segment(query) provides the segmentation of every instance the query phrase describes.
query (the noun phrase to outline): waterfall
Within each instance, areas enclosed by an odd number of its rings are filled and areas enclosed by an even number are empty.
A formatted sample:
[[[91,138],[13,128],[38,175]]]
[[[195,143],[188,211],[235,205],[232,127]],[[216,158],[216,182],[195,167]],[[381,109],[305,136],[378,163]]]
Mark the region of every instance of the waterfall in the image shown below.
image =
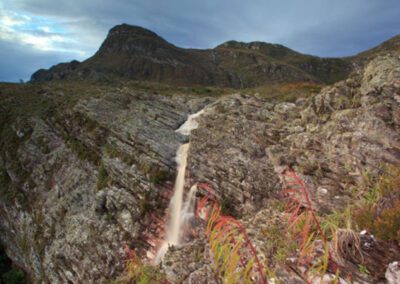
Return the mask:
[[[187,157],[190,144],[191,143],[181,144],[176,153],[177,173],[174,188],[173,195],[171,199],[169,207],[170,217],[169,221],[167,222],[165,238],[163,243],[158,252],[155,261],[157,264],[162,260],[170,245],[178,245],[181,243],[183,235],[183,230],[188,224],[193,215],[195,199],[195,194],[197,189],[196,185],[192,186],[186,198],[185,202],[183,202],[183,192],[185,184],[185,175],[187,163]],[[204,108],[198,112],[189,116],[187,120],[175,132],[188,136],[192,130],[197,128],[198,126],[197,118],[204,112]]]
[[[180,238],[180,232],[181,216],[183,196],[183,190],[185,183],[185,173],[187,162],[187,154],[189,147],[189,143],[180,146],[178,150],[177,155],[178,172],[175,183],[173,197],[170,204],[171,214],[171,226],[169,226],[167,233],[167,240],[170,245],[175,245],[179,244]]]
[[[190,135],[190,132],[198,127],[198,123],[197,121],[198,117],[204,113],[205,111],[205,109],[203,109],[198,112],[189,116],[188,118],[175,132],[179,133],[186,136]]]
[[[185,228],[193,217],[194,217],[195,201],[196,194],[197,190],[197,184],[196,184],[191,187],[191,188],[186,198],[181,214],[181,228]]]

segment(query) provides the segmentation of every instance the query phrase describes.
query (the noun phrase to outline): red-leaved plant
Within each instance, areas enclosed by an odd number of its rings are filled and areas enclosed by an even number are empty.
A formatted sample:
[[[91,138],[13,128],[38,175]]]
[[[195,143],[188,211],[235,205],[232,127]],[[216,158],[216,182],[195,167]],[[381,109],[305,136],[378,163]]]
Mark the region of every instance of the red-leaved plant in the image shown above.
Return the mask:
[[[336,275],[337,283],[341,283],[338,277],[338,269],[336,264],[333,260],[326,235],[322,229],[315,212],[310,195],[304,183],[293,170],[288,169],[283,173],[284,183],[284,192],[288,202],[286,211],[289,215],[288,223],[289,233],[293,234],[293,239],[299,244],[299,254],[297,266],[303,266],[307,268],[303,274],[305,279],[314,279],[319,276],[323,277],[329,267]],[[315,245],[315,240],[322,240],[324,247],[324,252],[321,261],[315,261],[316,250]]]
[[[264,269],[257,255],[256,250],[247,234],[245,229],[241,223],[233,217],[222,215],[220,206],[219,206],[212,189],[208,184],[198,184],[198,188],[204,190],[205,194],[198,204],[196,212],[196,217],[206,220],[207,224],[206,233],[210,247],[212,251],[214,259],[214,272],[227,283],[252,283],[255,279],[264,284],[268,283],[267,279],[264,273]],[[255,268],[258,272],[258,278],[254,273]]]

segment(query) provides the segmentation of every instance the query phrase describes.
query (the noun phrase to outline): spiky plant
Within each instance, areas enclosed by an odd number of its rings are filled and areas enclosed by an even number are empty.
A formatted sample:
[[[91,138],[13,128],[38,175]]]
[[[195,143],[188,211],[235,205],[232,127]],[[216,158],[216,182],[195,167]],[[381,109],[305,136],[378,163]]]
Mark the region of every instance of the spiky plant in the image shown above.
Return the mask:
[[[256,278],[255,271],[258,270],[258,279],[260,283],[268,283],[264,273],[264,269],[259,260],[257,253],[242,224],[237,220],[230,216],[221,215],[221,208],[217,202],[213,191],[210,186],[203,184],[199,184],[199,188],[203,189],[206,193],[199,203],[196,212],[196,216],[206,220],[206,233],[208,240],[214,259],[214,271],[218,277],[222,279],[224,283],[253,283]]]
[[[284,172],[284,192],[288,201],[287,210],[289,214],[288,225],[288,230],[298,244],[298,259],[297,266],[302,266],[307,268],[304,272],[304,278],[309,279],[314,279],[318,277],[322,277],[327,272],[329,265],[338,275],[338,269],[336,264],[333,260],[329,247],[328,239],[320,224],[313,206],[310,194],[307,189],[304,183],[293,170],[289,169]],[[323,253],[318,259],[314,259],[316,256],[316,240],[321,240],[324,248]]]

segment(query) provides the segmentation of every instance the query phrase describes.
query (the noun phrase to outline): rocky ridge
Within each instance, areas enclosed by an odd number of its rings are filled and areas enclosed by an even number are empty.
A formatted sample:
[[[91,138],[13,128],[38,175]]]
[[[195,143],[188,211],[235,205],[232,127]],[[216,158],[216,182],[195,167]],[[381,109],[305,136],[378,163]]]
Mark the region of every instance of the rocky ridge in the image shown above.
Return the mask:
[[[253,87],[272,83],[307,82],[332,83],[344,78],[352,69],[352,63],[347,60],[338,58],[321,58],[299,53],[281,45],[259,42],[245,43],[230,41],[220,45],[213,49],[186,49],[177,47],[150,31],[140,27],[123,24],[111,29],[98,51],[91,57],[83,62],[74,61],[56,65],[47,70],[41,69],[34,73],[31,78],[31,82],[41,82],[59,80],[88,80],[99,81],[142,80],[162,82],[177,85],[211,85],[236,88]]]
[[[0,213],[0,239],[13,261],[28,273],[32,281],[56,283],[73,282],[105,283],[122,273],[125,255],[123,249],[126,244],[142,255],[152,246],[167,205],[175,169],[174,156],[179,144],[186,138],[174,132],[189,115],[213,102],[213,109],[199,119],[199,127],[191,133],[187,175],[187,190],[194,182],[205,182],[213,187],[224,210],[242,220],[262,259],[269,258],[268,238],[263,231],[266,225],[282,224],[284,215],[276,206],[280,199],[282,171],[288,167],[294,169],[306,183],[317,211],[324,214],[344,208],[356,198],[350,189],[362,183],[363,173],[367,171],[374,177],[382,172],[381,163],[398,165],[400,158],[400,58],[389,55],[374,58],[363,69],[357,70],[347,79],[325,88],[317,95],[291,103],[287,102],[274,103],[260,95],[243,92],[224,96],[165,95],[125,88],[106,88],[89,95],[79,94],[70,106],[59,103],[69,100],[70,94],[49,85],[43,85],[33,98],[29,92],[18,97],[2,96],[0,160],[1,186]],[[214,278],[204,238],[167,252],[163,268],[169,281],[191,283],[206,279],[211,283]],[[365,283],[376,283],[384,280],[386,267],[399,256],[399,244],[390,244],[385,252],[380,248],[386,245],[369,239],[381,253],[369,251],[370,261],[365,265],[373,273],[369,279],[353,268],[353,277]],[[276,276],[283,281],[301,281],[286,265]],[[23,103],[29,99],[31,109],[25,113],[18,113],[16,106]],[[33,112],[33,106],[41,100],[46,103],[43,112]],[[354,268],[358,265],[346,260],[345,265]],[[144,32],[143,37],[155,35]]]

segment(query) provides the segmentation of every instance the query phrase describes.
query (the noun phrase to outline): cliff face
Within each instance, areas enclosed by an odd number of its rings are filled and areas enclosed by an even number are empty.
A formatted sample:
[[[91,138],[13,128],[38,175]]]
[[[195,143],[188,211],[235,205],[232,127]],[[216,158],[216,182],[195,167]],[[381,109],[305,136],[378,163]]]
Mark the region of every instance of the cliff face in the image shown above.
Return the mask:
[[[207,103],[210,99],[179,95],[171,97],[118,89],[78,98],[67,108],[64,100],[70,93],[48,89],[40,89],[33,103],[44,112],[28,113],[12,109],[14,100],[23,107],[32,108],[28,101],[21,97],[2,100],[1,171],[1,240],[5,245],[8,255],[34,279],[51,283],[66,282],[98,281],[112,278],[123,267],[124,245],[133,242],[145,251],[148,247],[148,239],[159,227],[155,222],[164,215],[175,170],[174,158],[177,147],[185,138],[173,132],[186,118],[188,114],[196,111]]]
[[[352,69],[351,63],[343,59],[337,59],[321,58],[302,54],[280,45],[260,42],[244,43],[231,41],[223,44],[213,49],[204,50],[188,49],[179,48],[166,41],[154,33],[143,28],[124,24],[112,28],[107,37],[96,54],[82,63],[76,62],[58,64],[47,70],[41,69],[33,74],[31,80],[35,82],[40,82],[56,80],[77,80],[82,79],[95,81],[104,80],[112,81],[123,80],[142,80],[162,82],[178,85],[212,85],[237,88],[251,87],[274,83],[287,82],[317,82],[332,83],[344,78]]]
[[[400,61],[396,56],[377,57],[361,71],[307,99],[300,99],[293,103],[273,103],[266,98],[256,94],[237,94],[221,96],[165,95],[139,91],[128,88],[92,87],[68,88],[51,85],[17,86],[3,86],[1,105],[1,154],[0,158],[1,180],[0,218],[1,240],[13,261],[29,273],[32,279],[51,283],[92,281],[103,282],[116,277],[122,270],[124,255],[123,246],[127,244],[144,253],[154,242],[153,237],[158,235],[168,202],[175,171],[174,153],[185,138],[174,132],[190,113],[194,113],[206,105],[213,103],[212,109],[199,119],[199,128],[192,132],[188,162],[187,187],[196,182],[206,182],[214,187],[218,199],[227,211],[244,220],[260,254],[269,257],[261,232],[264,222],[283,222],[282,216],[273,205],[278,199],[281,188],[280,177],[283,168],[289,167],[295,169],[307,183],[317,210],[322,213],[344,208],[355,199],[349,190],[349,185],[357,186],[361,182],[363,173],[367,171],[375,177],[380,173],[379,163],[399,164],[400,158]],[[212,275],[208,262],[199,262],[189,270],[176,270],[183,258],[178,255],[183,249],[167,254],[166,270],[171,281]],[[395,258],[389,253],[380,265],[384,267]],[[282,277],[296,277],[292,272],[284,270]],[[369,270],[375,269],[374,254],[370,253],[372,261]],[[383,270],[369,280],[381,279]],[[204,246],[202,242],[188,245],[196,248]],[[357,272],[354,277],[370,281]]]

